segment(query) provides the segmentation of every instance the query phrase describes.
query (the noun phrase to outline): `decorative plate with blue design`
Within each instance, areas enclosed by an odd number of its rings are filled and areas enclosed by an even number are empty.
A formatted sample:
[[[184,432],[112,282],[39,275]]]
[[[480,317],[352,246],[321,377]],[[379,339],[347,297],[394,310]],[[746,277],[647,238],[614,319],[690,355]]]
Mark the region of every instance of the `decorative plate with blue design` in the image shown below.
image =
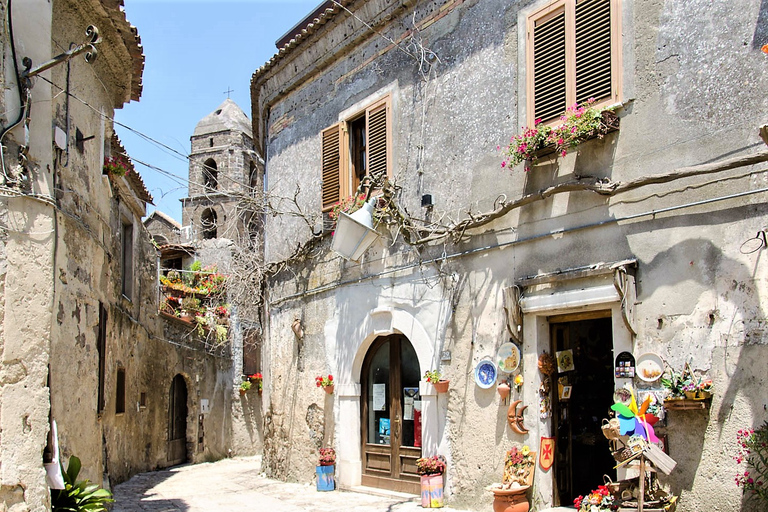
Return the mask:
[[[483,389],[487,389],[495,385],[497,378],[497,368],[491,359],[483,359],[477,365],[475,371],[475,381],[478,386]]]

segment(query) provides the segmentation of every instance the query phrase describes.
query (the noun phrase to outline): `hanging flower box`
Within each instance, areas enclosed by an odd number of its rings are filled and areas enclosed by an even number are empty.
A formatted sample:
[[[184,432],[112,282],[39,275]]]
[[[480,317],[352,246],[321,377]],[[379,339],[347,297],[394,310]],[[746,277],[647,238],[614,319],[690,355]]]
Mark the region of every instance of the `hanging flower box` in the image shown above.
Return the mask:
[[[533,128],[523,127],[522,134],[511,137],[509,146],[503,149],[498,147],[504,153],[504,159],[501,164],[502,168],[512,168],[523,161],[532,162],[546,155],[554,153],[562,157],[585,141],[596,138],[602,138],[607,134],[619,129],[619,117],[613,110],[601,110],[591,107],[595,100],[591,99],[579,105],[575,104],[568,108],[564,114],[560,116],[561,124],[553,126],[541,125],[541,119],[537,119]],[[530,168],[526,165],[526,172]]]

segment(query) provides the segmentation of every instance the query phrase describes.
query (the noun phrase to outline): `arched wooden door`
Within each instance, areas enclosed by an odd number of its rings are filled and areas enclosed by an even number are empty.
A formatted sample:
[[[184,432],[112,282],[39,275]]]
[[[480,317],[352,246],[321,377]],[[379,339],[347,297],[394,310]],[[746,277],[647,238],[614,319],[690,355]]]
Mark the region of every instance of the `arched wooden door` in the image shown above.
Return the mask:
[[[170,465],[174,465],[183,463],[187,461],[186,431],[187,423],[187,388],[185,380],[181,374],[177,374],[174,378],[170,388],[169,399],[169,422],[168,451],[167,458]]]
[[[363,471],[362,485],[416,494],[420,492],[419,476],[416,467],[416,461],[421,455],[421,399],[418,392],[421,373],[417,356],[411,344],[405,336],[397,334],[376,339],[368,351],[363,364],[361,380],[362,446]]]

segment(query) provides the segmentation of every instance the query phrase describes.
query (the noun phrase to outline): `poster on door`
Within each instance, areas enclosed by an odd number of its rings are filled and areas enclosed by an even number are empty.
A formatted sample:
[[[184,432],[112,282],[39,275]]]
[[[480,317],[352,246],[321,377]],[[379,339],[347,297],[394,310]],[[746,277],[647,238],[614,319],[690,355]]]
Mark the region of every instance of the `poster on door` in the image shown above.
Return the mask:
[[[386,411],[386,384],[382,383],[380,384],[373,384],[373,411]]]
[[[419,400],[420,396],[418,387],[404,387],[403,390],[403,420],[409,421],[414,419],[414,406],[415,402]]]

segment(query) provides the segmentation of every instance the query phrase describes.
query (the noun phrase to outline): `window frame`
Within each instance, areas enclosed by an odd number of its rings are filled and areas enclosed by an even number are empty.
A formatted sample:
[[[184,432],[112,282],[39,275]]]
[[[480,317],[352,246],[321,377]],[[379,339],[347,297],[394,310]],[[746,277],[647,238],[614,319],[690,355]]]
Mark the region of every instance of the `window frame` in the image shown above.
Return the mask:
[[[365,174],[369,175],[371,168],[371,116],[378,114],[380,110],[384,108],[384,115],[385,131],[383,141],[376,140],[384,144],[383,154],[378,152],[379,157],[383,156],[386,175],[389,179],[393,176],[392,141],[392,101],[391,94],[387,94],[348,115],[344,115],[342,120],[321,131],[321,212],[327,212],[333,209],[334,205],[355,193],[359,185],[360,180],[356,172],[353,151],[359,148],[350,132],[353,125],[365,118]],[[329,173],[338,174],[338,194],[330,194],[333,199],[326,200],[327,193],[325,177]],[[326,137],[334,137],[338,129],[338,145],[331,141],[326,145]],[[338,151],[333,153],[334,148]]]
[[[134,281],[134,226],[132,221],[124,218],[121,222],[121,291],[123,297],[130,301],[133,301]]]
[[[565,108],[574,104],[576,100],[576,30],[575,18],[576,5],[581,0],[553,0],[527,14],[525,18],[525,44],[526,48],[525,61],[526,120],[528,126],[534,126],[536,117],[535,109],[534,42],[533,30],[536,22],[551,18],[561,11],[565,11],[565,85],[566,89]],[[595,103],[594,107],[602,107],[619,103],[622,96],[622,75],[623,71],[622,52],[621,0],[608,0],[610,4],[611,60],[611,94]],[[551,125],[559,122],[559,116],[544,120],[543,125]]]

